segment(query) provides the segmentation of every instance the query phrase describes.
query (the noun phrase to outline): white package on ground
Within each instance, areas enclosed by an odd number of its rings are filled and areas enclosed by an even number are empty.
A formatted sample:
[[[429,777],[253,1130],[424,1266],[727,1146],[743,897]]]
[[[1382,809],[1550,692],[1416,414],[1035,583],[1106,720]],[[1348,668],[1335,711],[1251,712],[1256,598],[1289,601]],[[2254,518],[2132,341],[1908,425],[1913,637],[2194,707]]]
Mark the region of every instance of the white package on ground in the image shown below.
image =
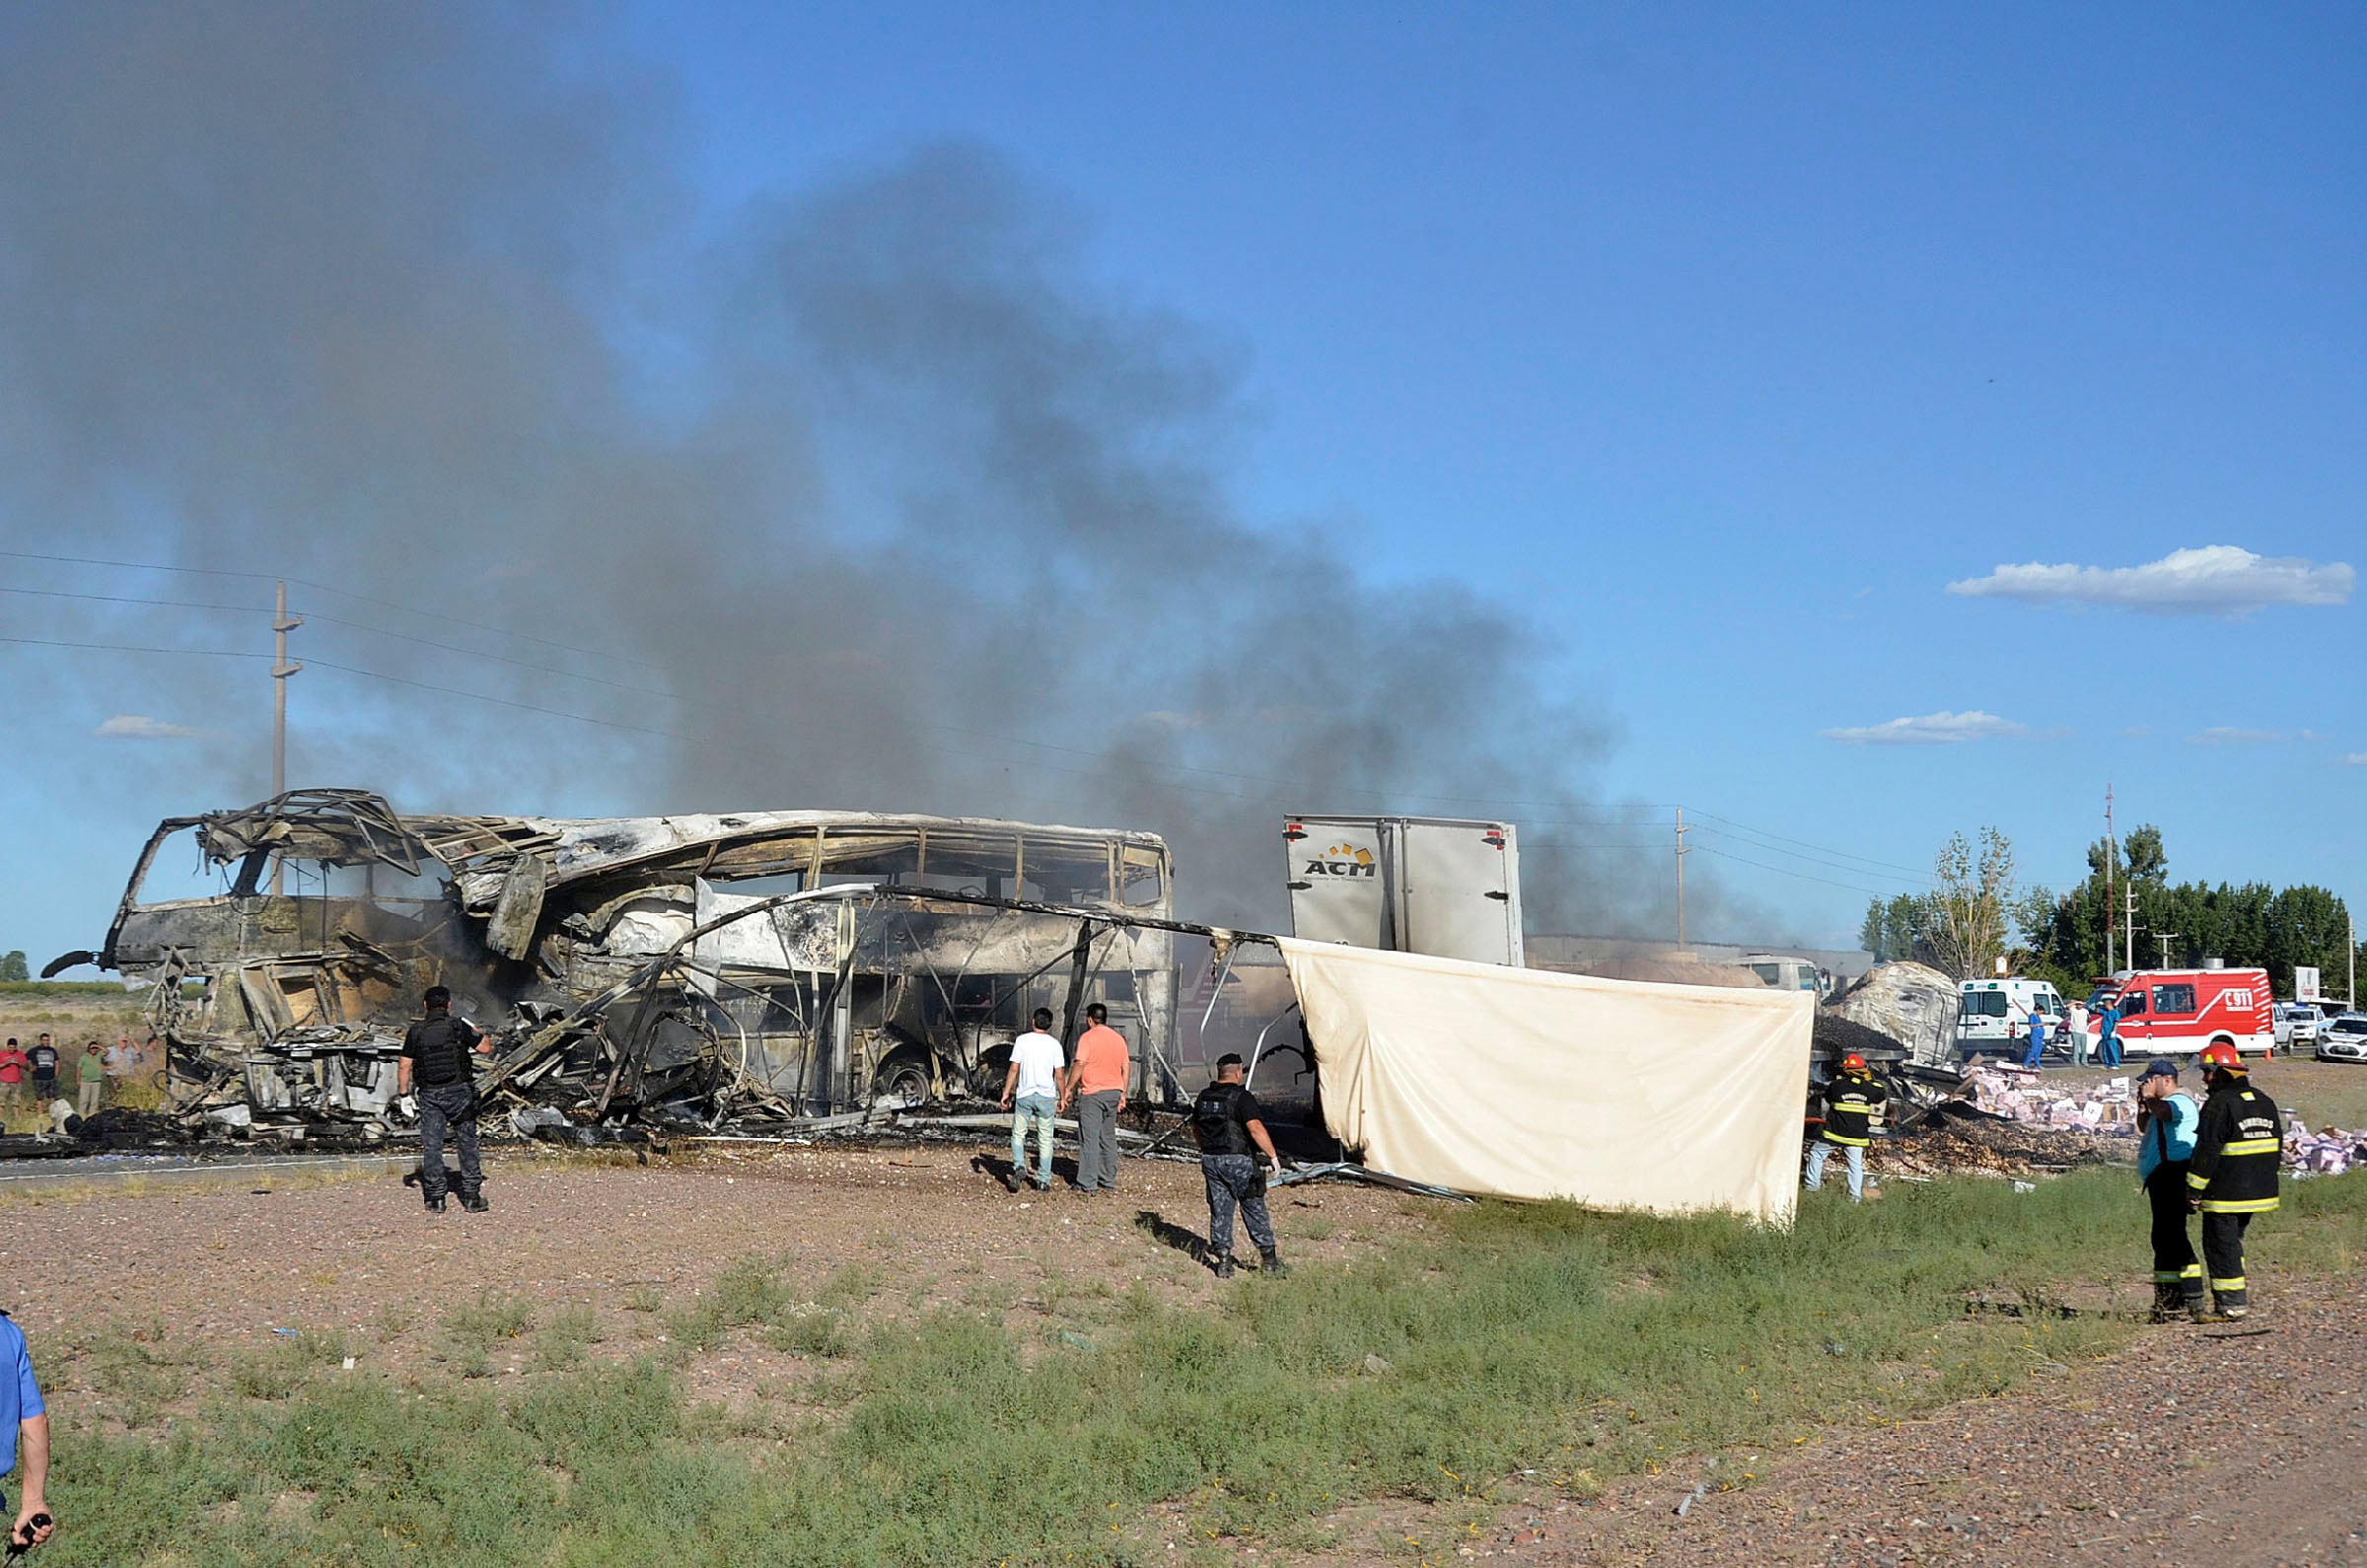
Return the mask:
[[[1794,1214],[1815,1005],[1812,994],[1612,980],[1281,939],[1281,947],[1315,1046],[1325,1116],[1331,1133],[1379,1171],[1463,1191],[1670,1213],[1725,1209],[1785,1226]]]

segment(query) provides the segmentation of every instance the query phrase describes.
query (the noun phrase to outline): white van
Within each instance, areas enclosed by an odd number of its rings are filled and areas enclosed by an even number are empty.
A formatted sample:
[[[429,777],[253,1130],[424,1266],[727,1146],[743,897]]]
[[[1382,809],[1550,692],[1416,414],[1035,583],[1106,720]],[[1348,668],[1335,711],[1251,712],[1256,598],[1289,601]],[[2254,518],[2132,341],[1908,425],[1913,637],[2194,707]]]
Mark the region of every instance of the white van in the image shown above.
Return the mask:
[[[1977,1055],[2021,1057],[2025,1053],[2031,1016],[2035,1012],[2046,1019],[2049,1055],[2069,1055],[2069,1014],[2065,1002],[2049,981],[2022,978],[1967,980],[1961,983],[1957,1045],[1962,1059]]]

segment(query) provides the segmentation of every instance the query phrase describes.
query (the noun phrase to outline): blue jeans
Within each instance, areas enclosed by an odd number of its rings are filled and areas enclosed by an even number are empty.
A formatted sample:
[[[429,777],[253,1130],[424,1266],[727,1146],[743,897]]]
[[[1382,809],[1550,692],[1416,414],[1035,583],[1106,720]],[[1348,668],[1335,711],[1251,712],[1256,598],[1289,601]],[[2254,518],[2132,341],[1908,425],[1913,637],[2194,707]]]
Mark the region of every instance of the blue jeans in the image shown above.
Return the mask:
[[[1851,1201],[1862,1201],[1864,1175],[1865,1147],[1856,1145],[1836,1145],[1820,1138],[1810,1147],[1805,1183],[1809,1190],[1821,1189],[1825,1165],[1836,1148],[1846,1155],[1847,1187]]]
[[[1055,1106],[1053,1096],[1030,1095],[1016,1099],[1012,1121],[1012,1162],[1015,1175],[1026,1172],[1026,1143],[1030,1122],[1036,1127],[1040,1157],[1036,1181],[1040,1188],[1048,1188],[1051,1183]]]
[[[2104,1035],[2099,1042],[2099,1059],[2101,1066],[2116,1067],[2122,1065],[2121,1053],[2117,1035]]]

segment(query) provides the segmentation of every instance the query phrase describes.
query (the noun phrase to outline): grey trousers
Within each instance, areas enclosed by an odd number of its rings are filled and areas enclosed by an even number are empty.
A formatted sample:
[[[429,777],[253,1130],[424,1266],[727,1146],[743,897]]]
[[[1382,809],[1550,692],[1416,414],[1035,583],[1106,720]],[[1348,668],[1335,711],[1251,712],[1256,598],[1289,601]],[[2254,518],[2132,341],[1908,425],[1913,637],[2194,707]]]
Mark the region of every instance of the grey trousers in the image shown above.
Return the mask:
[[[1202,1165],[1210,1213],[1210,1259],[1220,1260],[1231,1252],[1236,1206],[1252,1240],[1261,1253],[1273,1253],[1276,1244],[1261,1185],[1257,1158],[1248,1155],[1202,1155]]]
[[[1116,1114],[1121,1096],[1120,1091],[1104,1091],[1077,1096],[1075,1103],[1079,1147],[1078,1185],[1085,1190],[1116,1190],[1118,1149]]]
[[[455,1084],[417,1087],[422,1156],[422,1195],[429,1200],[442,1198],[449,1189],[443,1152],[448,1124],[453,1134],[458,1153],[460,1189],[464,1196],[472,1196],[481,1189],[482,1177],[479,1156],[476,1090],[472,1082],[463,1081]]]

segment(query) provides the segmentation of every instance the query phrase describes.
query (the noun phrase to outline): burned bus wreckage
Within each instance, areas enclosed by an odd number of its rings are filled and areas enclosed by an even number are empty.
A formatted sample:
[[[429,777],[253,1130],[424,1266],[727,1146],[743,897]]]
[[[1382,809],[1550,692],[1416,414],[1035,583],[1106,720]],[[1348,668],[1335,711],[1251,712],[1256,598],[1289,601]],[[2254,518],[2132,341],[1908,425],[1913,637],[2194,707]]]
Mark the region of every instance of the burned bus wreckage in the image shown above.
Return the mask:
[[[488,1109],[523,1127],[771,1128],[998,1094],[1010,1044],[1036,1007],[1051,1008],[1067,1035],[1083,1006],[1098,1001],[1135,1046],[1136,1098],[1170,1102],[1184,1092],[1175,1059],[1178,939],[1197,930],[1172,921],[1172,867],[1165,843],[1153,833],[854,812],[771,812],[604,820],[401,815],[369,791],[294,790],[251,808],[163,821],[145,845],[102,950],[63,956],[45,973],[91,962],[148,987],[150,1020],[167,1046],[169,1105],[187,1125],[301,1141],[377,1141],[409,1119],[394,1094],[398,1049],[425,986],[442,983],[496,1047],[478,1077]]]

